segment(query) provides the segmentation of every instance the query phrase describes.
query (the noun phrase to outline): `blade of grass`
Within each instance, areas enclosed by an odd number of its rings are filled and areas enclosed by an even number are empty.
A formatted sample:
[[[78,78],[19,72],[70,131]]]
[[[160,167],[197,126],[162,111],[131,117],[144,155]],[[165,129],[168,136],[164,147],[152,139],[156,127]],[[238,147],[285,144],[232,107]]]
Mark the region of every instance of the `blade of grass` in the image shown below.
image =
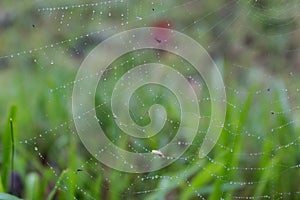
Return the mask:
[[[16,106],[11,106],[7,122],[3,136],[2,140],[3,142],[3,151],[2,168],[1,177],[4,191],[8,191],[8,179],[10,171],[13,167],[13,156],[14,149],[13,140],[13,135],[12,122],[14,118],[15,120]]]
[[[296,132],[293,126],[287,126],[283,129],[279,128],[273,133],[268,135],[267,137],[270,142],[264,145],[264,152],[267,152],[262,157],[260,164],[260,168],[266,167],[269,169],[268,172],[261,171],[261,172],[257,174],[257,178],[265,181],[258,185],[255,191],[255,194],[258,195],[265,193],[273,194],[271,198],[276,198],[275,189],[273,188],[281,188],[282,191],[287,191],[293,188],[293,182],[289,180],[293,180],[295,175],[293,171],[287,170],[285,166],[294,166],[297,162],[297,147],[292,146],[288,148],[284,148],[279,151],[272,151],[279,145],[283,145],[288,143],[295,138]],[[291,109],[288,100],[289,98],[287,93],[281,91],[285,91],[284,83],[278,81],[274,84],[272,100],[273,99],[279,103],[271,107],[279,113],[284,113],[273,118],[273,122],[272,127],[288,123],[294,119],[284,111]]]
[[[11,141],[12,146],[11,151],[11,174],[14,170],[14,152],[15,148],[14,141],[14,133],[13,124],[13,120],[14,119],[10,118],[10,125]],[[12,175],[11,178],[11,188],[14,188],[14,179]]]
[[[65,177],[69,170],[67,169],[63,171],[59,177],[54,187],[48,196],[47,200],[52,200],[54,197],[56,192],[60,185],[62,181]]]
[[[94,194],[94,198],[96,199],[101,197],[102,193],[101,195],[101,188],[100,190],[101,184],[102,180],[103,182],[102,175],[99,175],[96,180],[95,182],[95,186],[97,187],[93,187],[92,190],[92,194]]]
[[[2,181],[0,181],[0,192],[4,192],[3,185],[2,186]],[[1,177],[0,175],[0,180],[2,180]]]
[[[212,191],[209,197],[209,200],[220,199],[221,199],[222,191],[221,193],[222,189],[222,181],[219,179],[215,181],[213,189],[213,193]]]
[[[249,112],[251,108],[251,103],[252,105],[254,95],[257,87],[255,84],[250,90],[250,92],[246,99],[239,116],[238,121],[238,126],[235,132],[237,136],[235,137],[233,142],[235,145],[233,148],[235,153],[236,152],[241,152],[242,150],[244,141],[243,140],[243,135],[242,133],[244,125],[247,121],[247,119]],[[234,155],[230,154],[228,158],[226,158],[230,164],[230,168],[234,166],[239,166],[240,158],[238,153]],[[232,171],[228,173],[228,178],[229,176],[231,180],[235,180],[237,176],[237,174],[233,171]],[[232,191],[228,191],[225,197],[225,199],[231,199],[234,192],[234,190],[230,190]]]
[[[213,171],[216,175],[217,174],[222,170],[222,166],[221,165],[217,165],[213,163],[210,163],[205,166],[205,169],[207,170],[202,170],[197,173],[195,177],[191,180],[191,187],[184,188],[184,191],[181,193],[180,198],[180,199],[185,200],[192,198],[195,194],[195,190],[202,187],[206,184],[213,179],[213,178],[210,173],[211,172]]]
[[[33,173],[28,174],[25,181],[25,198],[27,199],[36,200],[41,199],[40,193],[41,189],[41,185],[39,175],[37,173],[33,172]]]
[[[267,186],[267,184],[271,181],[272,175],[273,177],[275,173],[276,174],[273,169],[271,170],[265,170],[260,177],[260,181],[257,186],[255,190],[255,196],[262,196],[264,191]],[[266,167],[271,169],[273,165],[276,165],[278,163],[279,159],[280,158],[276,157],[270,160],[268,165]]]
[[[180,184],[185,185],[186,178],[187,179],[201,169],[198,165],[194,164],[187,169],[183,169],[175,173],[167,174],[166,175],[171,177],[176,176],[177,176],[177,181],[175,181],[171,179],[163,179],[159,182],[157,187],[158,189],[154,192],[148,195],[146,199],[148,200],[152,200],[161,199],[161,198],[166,196],[168,193],[169,192],[173,190],[176,190],[176,188],[180,187]]]
[[[70,140],[69,156],[67,157],[69,158],[68,162],[68,166],[70,170],[74,171],[76,168],[76,162],[77,158],[76,156],[77,154],[73,152],[76,152],[76,141],[74,137],[72,137],[68,140]],[[68,191],[66,195],[66,198],[70,199],[74,199],[75,197],[75,185],[77,177],[74,173],[69,173],[69,176],[67,182]]]

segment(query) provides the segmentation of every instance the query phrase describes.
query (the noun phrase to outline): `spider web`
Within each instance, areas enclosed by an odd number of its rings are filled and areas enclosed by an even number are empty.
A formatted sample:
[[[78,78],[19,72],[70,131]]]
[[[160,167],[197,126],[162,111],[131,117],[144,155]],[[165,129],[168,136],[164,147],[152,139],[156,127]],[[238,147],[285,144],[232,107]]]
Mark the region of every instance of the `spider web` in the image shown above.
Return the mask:
[[[19,119],[27,118],[17,125],[19,149],[16,153],[26,161],[35,157],[27,169],[16,169],[24,172],[28,170],[41,170],[41,165],[51,173],[41,175],[51,183],[57,180],[62,170],[70,170],[58,186],[58,196],[64,199],[207,199],[298,199],[300,195],[299,180],[299,127],[299,97],[300,90],[298,77],[300,64],[299,37],[299,1],[279,1],[275,3],[264,1],[186,1],[115,1],[94,2],[68,1],[31,1],[24,7],[17,2],[12,3],[2,2],[3,17],[1,39],[5,47],[1,49],[0,64],[1,68],[13,68],[14,74],[5,69],[1,78],[2,88],[2,114],[12,101],[19,103]],[[99,123],[113,143],[131,152],[150,152],[154,149],[159,149],[171,141],[180,125],[180,116],[179,103],[171,92],[157,85],[145,85],[135,92],[130,103],[130,116],[138,125],[146,125],[150,121],[148,110],[151,105],[158,103],[164,106],[169,114],[163,130],[152,139],[134,139],[117,128],[110,105],[110,101],[114,84],[130,69],[141,64],[155,62],[171,66],[182,73],[193,87],[199,89],[198,97],[201,114],[201,121],[197,136],[192,144],[181,143],[177,145],[191,145],[181,157],[170,165],[160,170],[141,174],[124,173],[107,167],[94,158],[81,143],[77,135],[72,116],[71,98],[77,70],[88,53],[100,42],[121,31],[146,26],[161,26],[174,29],[186,34],[196,40],[209,52],[223,75],[227,98],[227,114],[222,133],[213,150],[203,159],[199,158],[198,151],[211,119],[210,106],[212,101],[220,101],[220,99],[211,99],[206,85],[202,78],[186,60],[168,52],[148,49],[129,53],[115,60],[106,70],[97,88],[95,109]],[[24,95],[24,99],[18,99],[17,91]],[[111,155],[113,159],[127,160],[115,155]],[[16,30],[15,36],[11,36],[9,30]],[[75,196],[69,196],[72,190]],[[21,151],[21,147],[28,150]]]

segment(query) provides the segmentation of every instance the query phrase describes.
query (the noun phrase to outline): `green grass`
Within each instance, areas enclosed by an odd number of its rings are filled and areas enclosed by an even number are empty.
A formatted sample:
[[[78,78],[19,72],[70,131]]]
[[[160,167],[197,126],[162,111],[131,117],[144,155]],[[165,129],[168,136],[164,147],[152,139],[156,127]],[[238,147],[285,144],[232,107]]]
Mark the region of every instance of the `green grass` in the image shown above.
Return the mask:
[[[290,106],[287,100],[287,94],[283,95],[284,86],[276,83],[272,88],[272,92],[265,91],[263,97],[256,94],[261,88],[261,82],[251,86],[244,95],[234,96],[230,90],[227,99],[237,107],[228,107],[225,125],[232,124],[224,129],[218,144],[208,156],[214,160],[206,159],[199,160],[195,153],[200,138],[192,145],[192,149],[185,153],[183,157],[192,156],[195,160],[189,159],[187,163],[179,161],[156,173],[160,175],[172,178],[155,179],[147,184],[141,181],[142,176],[150,177],[155,176],[156,172],[143,175],[121,173],[112,169],[108,169],[89,156],[76,136],[70,133],[67,127],[63,127],[30,142],[31,136],[21,136],[22,126],[30,132],[37,132],[41,134],[60,122],[57,118],[66,121],[70,118],[69,111],[61,106],[65,104],[66,99],[59,99],[59,95],[54,93],[49,97],[47,92],[40,90],[38,104],[32,104],[27,118],[41,122],[37,127],[31,128],[22,122],[21,114],[16,114],[16,105],[19,109],[21,104],[16,103],[9,111],[2,137],[2,163],[7,163],[1,167],[2,192],[8,192],[8,180],[12,165],[12,152],[13,148],[12,137],[11,119],[17,131],[15,132],[16,140],[23,141],[23,144],[15,143],[15,171],[19,173],[25,185],[24,194],[24,199],[39,199],[43,198],[54,199],[54,195],[57,199],[88,198],[97,198],[101,197],[112,199],[126,198],[128,195],[138,199],[142,198],[155,199],[173,194],[177,195],[179,199],[191,199],[196,198],[197,194],[212,199],[223,197],[230,200],[234,196],[260,196],[274,194],[274,198],[279,197],[273,192],[280,191],[298,191],[297,181],[291,178],[299,175],[289,167],[297,164],[298,155],[297,150],[299,146],[295,145],[285,148],[284,145],[294,141],[297,145],[297,129],[288,126],[273,133],[269,130],[273,127],[278,127],[293,120],[289,114],[279,115],[271,115],[270,110],[280,113],[285,112]],[[262,138],[258,143],[249,143],[246,130],[257,130],[253,134]],[[233,170],[234,167],[249,167],[265,168],[265,170],[250,171],[251,177],[247,170]],[[253,185],[246,187],[233,182],[252,182],[258,182]],[[263,152],[264,155],[251,158],[248,152]],[[158,188],[146,194],[134,194],[135,191],[146,191],[150,188]],[[38,117],[44,114],[48,114],[49,119],[43,122]],[[54,112],[50,112],[53,106],[62,108]],[[106,121],[108,128],[113,126],[110,122]],[[36,75],[46,76],[37,70]],[[271,121],[267,119],[261,116],[271,116]],[[46,103],[48,97],[52,100],[50,104]],[[153,141],[153,149],[159,142]],[[267,106],[272,98],[272,107]],[[283,148],[274,152],[278,146]],[[143,97],[143,90],[138,94]],[[29,140],[26,145],[23,140]],[[38,152],[33,149],[38,146]],[[261,130],[263,135],[258,135]],[[37,154],[42,153],[42,158]],[[38,109],[35,105],[41,105]],[[26,99],[31,97],[25,95]],[[36,87],[46,87],[41,85]],[[47,142],[51,140],[51,145]],[[296,199],[297,194],[293,194]],[[288,153],[289,157],[284,156]]]
[[[290,181],[289,177],[295,176],[294,172],[285,168],[282,164],[289,166],[296,164],[295,160],[298,156],[296,148],[289,150],[288,148],[278,152],[272,153],[273,149],[278,145],[283,145],[295,139],[296,130],[288,128],[280,129],[275,135],[270,135],[269,129],[291,121],[291,116],[280,115],[272,121],[261,122],[260,114],[270,115],[270,110],[268,106],[269,99],[267,91],[262,99],[254,93],[262,86],[252,86],[245,95],[235,96],[228,92],[228,100],[234,103],[238,108],[228,107],[226,123],[236,125],[223,130],[219,143],[232,148],[234,153],[220,147],[216,146],[210,155],[217,163],[211,162],[206,159],[185,164],[175,164],[159,173],[171,177],[179,176],[175,180],[165,179],[158,180],[145,185],[137,181],[131,187],[131,183],[137,179],[137,175],[123,174],[114,170],[106,170],[104,174],[101,169],[91,167],[95,160],[90,161],[88,156],[77,137],[69,134],[70,130],[64,127],[36,140],[37,144],[22,144],[16,143],[15,170],[20,173],[25,185],[25,199],[53,198],[55,194],[61,199],[70,199],[74,196],[85,198],[83,194],[77,187],[83,188],[85,192],[95,198],[101,196],[111,199],[118,199],[127,193],[127,187],[134,191],[146,191],[150,188],[159,188],[144,196],[150,199],[157,199],[170,193],[178,193],[180,199],[192,199],[197,195],[195,191],[204,196],[209,196],[213,200],[225,195],[229,200],[234,195],[244,195],[242,187],[238,185],[231,185],[229,181],[260,181],[256,186],[247,192],[251,195],[260,196],[278,191],[297,191],[297,184]],[[15,115],[15,106],[10,109],[6,122],[6,127],[2,135],[2,164],[1,175],[4,192],[7,192],[9,174],[11,170],[12,140],[10,119],[12,119],[16,127],[16,141],[30,138],[56,126],[70,118],[69,112],[64,106],[67,100],[61,97],[60,91],[50,96],[46,89],[48,82],[43,85],[29,85],[25,87],[35,87],[37,92],[35,103],[30,103],[26,113],[20,113],[22,103],[16,103],[20,114]],[[233,170],[229,171],[218,163],[222,163],[228,168],[242,166],[248,161],[239,154],[247,152],[246,148],[250,148],[257,152],[261,151],[266,153],[260,160],[256,160],[250,165],[272,169],[268,170],[253,172],[251,179],[247,178],[247,171],[237,172]],[[278,113],[286,111],[289,106],[286,100],[287,96],[282,96],[282,90],[285,86],[272,87],[272,102],[278,102],[271,108]],[[254,144],[250,147],[246,147],[245,128],[252,130],[264,130],[266,134],[261,137],[265,140],[260,144]],[[29,75],[25,70],[15,83],[16,87]],[[41,154],[48,156],[42,161],[34,150],[34,146],[38,147]],[[34,74],[41,79],[49,78],[39,70]],[[29,102],[32,96],[24,94],[20,91],[22,95],[22,101]],[[88,159],[88,165],[84,167],[82,172],[74,173]],[[44,121],[38,117],[48,114],[48,119]],[[48,169],[54,164],[59,166],[54,169]],[[107,121],[109,129],[113,125]],[[88,177],[89,173],[93,174],[93,178]],[[157,141],[153,141],[153,145],[158,145]],[[53,74],[61,72],[48,71]],[[289,158],[283,156],[288,152]],[[282,181],[289,184],[281,185]],[[68,167],[68,172],[62,171]],[[22,136],[21,132],[28,134]],[[218,179],[214,176],[224,177]],[[144,95],[141,90],[140,96]],[[49,164],[44,165],[43,161]],[[47,142],[51,140],[51,145]],[[48,103],[49,97],[51,101]],[[185,156],[189,156],[188,152]]]
[[[6,124],[5,129],[2,135],[2,144],[3,148],[2,155],[2,164],[3,162],[1,173],[2,183],[4,189],[7,190],[9,186],[8,187],[9,182],[11,182],[9,179],[9,174],[14,168],[14,140],[13,123],[16,113],[16,106],[12,106],[9,111],[9,115]]]

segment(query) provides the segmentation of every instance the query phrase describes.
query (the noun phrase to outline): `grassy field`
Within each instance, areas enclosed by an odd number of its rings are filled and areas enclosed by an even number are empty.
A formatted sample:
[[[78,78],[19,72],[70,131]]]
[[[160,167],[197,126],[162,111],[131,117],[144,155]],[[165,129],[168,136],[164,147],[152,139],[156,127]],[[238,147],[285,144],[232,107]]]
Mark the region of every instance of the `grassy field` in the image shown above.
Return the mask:
[[[300,81],[299,77],[300,59],[299,15],[297,11],[300,2],[290,1],[286,4],[262,1],[189,1],[184,3],[179,1],[141,2],[143,1],[108,2],[104,3],[72,1],[54,1],[48,2],[30,1],[23,4],[3,0],[0,4],[0,159],[1,166],[0,199],[120,199],[300,199],[300,155],[299,151],[300,127]],[[147,125],[150,121],[148,110],[153,104],[159,104],[165,107],[167,112],[167,120],[162,132],[150,139],[135,139],[125,134],[115,123],[110,104],[113,88],[122,75],[135,66],[145,63],[157,62],[170,66],[179,71],[196,87],[201,86],[201,92],[198,96],[201,115],[201,121],[197,135],[190,147],[181,157],[170,165],[160,170],[147,173],[126,173],[108,167],[100,162],[86,150],[77,134],[72,115],[72,94],[76,73],[83,60],[96,45],[113,34],[132,28],[148,26],[164,26],[166,25],[191,37],[202,45],[208,52],[220,70],[225,84],[227,109],[225,123],[220,137],[212,151],[204,158],[200,159],[198,152],[211,119],[210,103],[221,99],[210,99],[209,92],[202,77],[183,59],[166,52],[151,50],[129,53],[114,61],[99,82],[96,94],[96,111],[99,123],[111,141],[126,150],[133,152],[150,152],[154,149],[158,149],[169,143],[178,130],[180,123],[180,112],[179,103],[173,93],[158,85],[147,85],[138,89],[134,94],[130,102],[130,115],[133,121],[142,126]],[[111,159],[119,159],[116,154]]]

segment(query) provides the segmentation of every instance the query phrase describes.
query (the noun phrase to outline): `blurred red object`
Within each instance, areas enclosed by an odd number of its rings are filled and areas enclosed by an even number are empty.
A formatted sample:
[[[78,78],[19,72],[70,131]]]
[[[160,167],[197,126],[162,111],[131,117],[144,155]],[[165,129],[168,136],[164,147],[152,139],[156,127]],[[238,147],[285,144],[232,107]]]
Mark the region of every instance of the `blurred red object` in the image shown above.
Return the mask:
[[[153,35],[156,42],[160,43],[169,42],[170,36],[171,36],[169,31],[168,30],[158,29],[154,31]],[[150,26],[155,27],[161,28],[172,29],[173,27],[171,21],[166,19],[162,19],[157,21],[156,21]]]

